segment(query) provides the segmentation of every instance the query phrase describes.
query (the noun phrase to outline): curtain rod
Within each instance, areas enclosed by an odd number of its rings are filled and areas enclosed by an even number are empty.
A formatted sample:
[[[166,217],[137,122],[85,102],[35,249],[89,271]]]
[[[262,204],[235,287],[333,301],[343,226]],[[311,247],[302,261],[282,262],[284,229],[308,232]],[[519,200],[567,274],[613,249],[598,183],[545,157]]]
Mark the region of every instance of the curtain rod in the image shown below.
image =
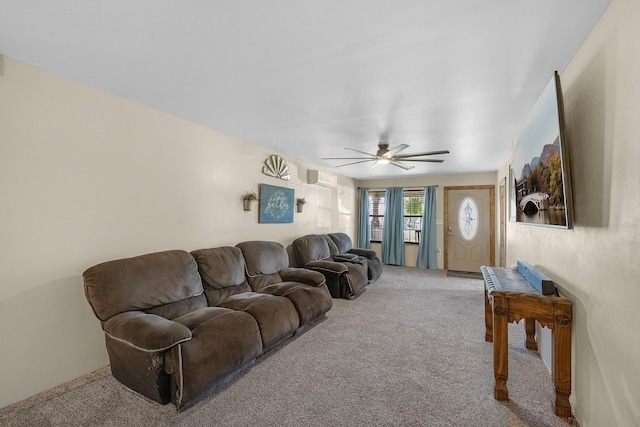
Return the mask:
[[[424,190],[425,187],[427,187],[428,186],[424,186],[422,187],[402,187],[404,191],[405,190]],[[387,189],[385,188],[372,188],[362,187],[358,187],[357,186],[358,190],[362,188],[366,188],[371,191],[383,191]],[[438,187],[438,185],[429,185],[433,187]]]

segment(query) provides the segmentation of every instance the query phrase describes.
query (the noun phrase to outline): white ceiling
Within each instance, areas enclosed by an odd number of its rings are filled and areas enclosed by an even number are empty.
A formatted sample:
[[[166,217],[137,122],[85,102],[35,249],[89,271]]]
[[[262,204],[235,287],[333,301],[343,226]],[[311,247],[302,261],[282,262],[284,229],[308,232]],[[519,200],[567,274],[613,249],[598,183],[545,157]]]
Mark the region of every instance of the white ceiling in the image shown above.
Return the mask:
[[[353,157],[344,147],[375,153],[381,135],[388,135],[391,147],[402,142],[411,145],[404,153],[448,149],[444,164],[414,162],[415,168],[409,171],[385,164],[370,170],[368,163],[339,168],[335,171],[358,179],[496,171],[511,150],[511,139],[555,70],[563,70],[609,4],[611,0],[261,0],[248,1],[176,0],[0,0],[0,53],[143,104],[327,169],[341,163],[320,157]]]

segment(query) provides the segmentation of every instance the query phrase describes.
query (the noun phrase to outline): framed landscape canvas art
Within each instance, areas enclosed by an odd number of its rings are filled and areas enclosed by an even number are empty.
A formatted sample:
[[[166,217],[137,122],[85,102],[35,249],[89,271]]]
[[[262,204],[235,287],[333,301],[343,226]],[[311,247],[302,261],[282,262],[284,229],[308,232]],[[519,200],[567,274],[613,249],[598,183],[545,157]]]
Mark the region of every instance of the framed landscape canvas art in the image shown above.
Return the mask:
[[[260,184],[260,190],[259,213],[259,223],[293,223],[294,209],[294,190],[289,188],[274,186],[266,184]]]
[[[513,140],[513,175],[511,184],[515,190],[515,221],[521,223],[562,228],[572,228],[572,207],[568,152],[564,135],[564,115],[559,76],[557,72],[549,82]]]

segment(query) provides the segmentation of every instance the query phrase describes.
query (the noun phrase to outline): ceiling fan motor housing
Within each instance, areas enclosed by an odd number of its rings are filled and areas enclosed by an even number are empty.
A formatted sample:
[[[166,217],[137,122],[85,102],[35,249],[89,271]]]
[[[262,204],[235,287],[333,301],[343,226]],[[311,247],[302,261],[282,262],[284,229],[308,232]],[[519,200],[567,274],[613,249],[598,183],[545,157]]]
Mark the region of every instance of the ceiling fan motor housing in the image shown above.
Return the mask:
[[[389,150],[388,149],[389,145],[388,143],[380,142],[378,145],[379,149],[376,154],[377,157],[381,157],[385,155]]]

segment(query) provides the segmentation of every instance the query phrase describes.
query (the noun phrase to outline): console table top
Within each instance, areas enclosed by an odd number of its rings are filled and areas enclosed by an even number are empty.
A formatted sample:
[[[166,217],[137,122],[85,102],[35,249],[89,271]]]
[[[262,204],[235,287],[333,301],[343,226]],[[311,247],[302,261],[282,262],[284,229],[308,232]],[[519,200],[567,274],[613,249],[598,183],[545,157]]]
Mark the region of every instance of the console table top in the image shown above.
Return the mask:
[[[486,290],[489,294],[500,293],[508,297],[515,295],[536,297],[542,300],[551,300],[557,304],[572,304],[569,300],[564,297],[555,295],[544,295],[532,285],[515,269],[508,268],[490,267],[483,266],[481,268],[485,281]]]

